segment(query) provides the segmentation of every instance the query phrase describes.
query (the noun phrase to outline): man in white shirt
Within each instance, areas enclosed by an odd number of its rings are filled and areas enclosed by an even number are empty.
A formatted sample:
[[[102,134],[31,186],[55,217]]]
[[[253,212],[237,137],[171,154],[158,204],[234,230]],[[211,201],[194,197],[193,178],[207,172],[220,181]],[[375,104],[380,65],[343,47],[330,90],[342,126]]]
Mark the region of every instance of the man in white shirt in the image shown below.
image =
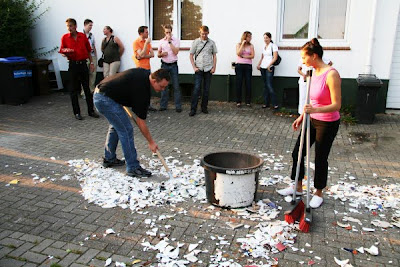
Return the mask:
[[[93,21],[89,19],[85,19],[84,24],[84,28],[83,32],[86,36],[92,49],[91,51],[92,61],[93,65],[94,63],[94,70],[93,72],[89,71],[89,87],[91,92],[93,93],[96,85],[97,65],[97,53],[95,45],[95,40],[94,36],[91,32],[93,25]],[[88,59],[88,68],[90,63]],[[82,91],[81,95],[84,96],[83,91]]]

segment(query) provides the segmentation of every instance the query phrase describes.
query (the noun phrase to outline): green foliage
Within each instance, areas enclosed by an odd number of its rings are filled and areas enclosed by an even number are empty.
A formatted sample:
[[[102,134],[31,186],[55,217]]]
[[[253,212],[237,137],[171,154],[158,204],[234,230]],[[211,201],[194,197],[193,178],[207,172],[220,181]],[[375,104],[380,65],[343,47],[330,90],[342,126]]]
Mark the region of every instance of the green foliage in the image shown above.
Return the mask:
[[[37,21],[47,10],[47,9],[37,15],[38,8],[43,4],[44,0],[39,1],[31,0],[0,0],[0,34],[1,38],[0,47],[0,57],[19,56],[23,56],[31,59],[34,55],[34,51],[32,47],[32,43],[30,31],[33,29]]]
[[[341,115],[341,121],[346,125],[353,125],[357,123],[357,119],[353,116],[354,112],[354,106],[352,105],[343,105],[340,111]]]

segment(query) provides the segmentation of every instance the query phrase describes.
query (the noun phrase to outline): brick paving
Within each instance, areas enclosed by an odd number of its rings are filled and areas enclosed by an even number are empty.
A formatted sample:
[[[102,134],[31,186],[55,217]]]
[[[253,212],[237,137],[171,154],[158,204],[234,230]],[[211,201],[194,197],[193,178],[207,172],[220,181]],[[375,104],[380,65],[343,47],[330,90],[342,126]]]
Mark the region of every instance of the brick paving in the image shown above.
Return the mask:
[[[74,173],[65,161],[73,159],[101,160],[107,125],[105,118],[95,119],[87,116],[85,102],[80,101],[84,121],[77,121],[73,116],[69,96],[62,93],[54,93],[48,96],[35,97],[27,104],[19,106],[0,105],[0,266],[104,266],[106,258],[112,257],[114,266],[115,261],[125,262],[129,266],[133,259],[142,260],[136,266],[157,264],[156,251],[144,251],[140,243],[144,240],[156,245],[158,237],[150,238],[145,232],[150,229],[143,220],[156,218],[162,214],[175,214],[176,216],[160,223],[172,226],[163,232],[185,245],[203,240],[198,249],[209,249],[210,254],[201,253],[198,257],[202,262],[194,266],[207,266],[210,257],[217,247],[210,235],[222,235],[231,245],[223,247],[224,255],[245,265],[250,258],[243,256],[235,240],[251,232],[257,223],[242,218],[243,223],[253,226],[249,229],[241,228],[236,230],[228,229],[224,223],[233,215],[232,211],[216,208],[222,215],[216,218],[204,208],[210,206],[189,201],[171,206],[145,208],[143,213],[135,213],[119,208],[105,209],[87,202],[80,194],[80,186],[76,179],[61,180],[62,175]],[[164,156],[173,156],[191,165],[194,157],[217,151],[241,151],[255,154],[259,152],[284,156],[285,167],[282,171],[265,170],[260,174],[266,176],[273,174],[288,175],[291,161],[290,154],[298,134],[291,130],[292,117],[274,115],[271,110],[262,110],[259,105],[238,109],[231,103],[210,102],[208,115],[199,113],[194,117],[188,117],[189,107],[188,102],[183,106],[184,112],[176,114],[170,102],[170,109],[163,112],[150,113],[148,120],[149,127]],[[347,204],[327,197],[323,206],[314,212],[313,226],[310,234],[299,233],[296,246],[300,248],[306,248],[306,252],[288,250],[274,255],[279,261],[279,266],[300,266],[299,260],[307,263],[311,258],[320,266],[335,266],[334,258],[347,259],[355,266],[400,266],[400,236],[398,228],[362,234],[343,229],[331,224],[338,219],[332,210],[343,212]],[[335,183],[346,173],[356,176],[360,184],[398,183],[400,176],[400,161],[398,155],[400,140],[400,115],[390,114],[378,114],[374,125],[341,125],[330,156],[330,166],[338,169],[330,177],[328,184]],[[340,248],[346,247],[355,248],[361,246],[368,247],[379,241],[380,255],[375,257],[364,254],[353,255]],[[269,187],[259,186],[259,197],[267,197],[286,208],[286,203],[275,193],[275,186]],[[152,156],[145,141],[136,128],[135,140],[139,155]],[[352,215],[367,223],[375,218],[368,212]],[[49,180],[42,183],[33,183],[32,173]],[[107,228],[113,228],[117,235],[102,236]],[[20,184],[5,186],[13,179],[20,179]],[[390,210],[385,213],[389,220]],[[320,261],[313,256],[320,256]],[[119,147],[118,154],[122,154]]]

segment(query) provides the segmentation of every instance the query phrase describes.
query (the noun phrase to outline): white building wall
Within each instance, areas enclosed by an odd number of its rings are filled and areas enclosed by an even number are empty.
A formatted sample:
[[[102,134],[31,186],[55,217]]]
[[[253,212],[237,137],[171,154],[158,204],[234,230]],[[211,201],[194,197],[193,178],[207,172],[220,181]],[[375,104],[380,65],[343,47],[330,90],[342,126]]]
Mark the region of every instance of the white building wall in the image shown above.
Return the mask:
[[[83,26],[83,20],[88,17],[94,21],[94,26],[92,31],[96,38],[98,52],[103,36],[102,29],[106,24],[114,28],[114,34],[120,38],[125,46],[125,52],[122,59],[121,71],[135,66],[132,59],[132,43],[138,37],[137,28],[141,25],[146,25],[148,20],[145,15],[147,0],[71,0],[67,1],[55,0],[46,0],[42,8],[50,7],[49,11],[39,20],[36,28],[33,32],[35,48],[44,47],[50,49],[60,44],[60,38],[66,31],[65,20],[68,16],[76,19],[80,30]],[[260,57],[263,44],[263,33],[267,31],[271,32],[273,40],[278,40],[277,33],[280,14],[279,9],[279,0],[249,0],[245,1],[235,0],[203,0],[203,23],[211,28],[209,37],[215,41],[219,51],[217,55],[218,59],[216,75],[235,74],[231,67],[231,62],[236,60],[235,45],[240,39],[242,32],[248,30],[253,33],[253,43],[255,47],[256,53],[253,63],[253,75],[260,75],[255,67]],[[350,0],[350,13],[348,17],[346,46],[350,47],[350,51],[336,50],[326,50],[326,55],[331,59],[343,78],[356,78],[359,74],[364,72],[366,61],[366,56],[370,31],[369,27],[372,14],[372,0]],[[375,36],[372,59],[372,72],[382,79],[389,79],[400,0],[378,1],[377,7]],[[300,56],[298,50],[280,50],[280,54],[283,60],[276,71],[276,76],[282,76],[293,77],[297,76],[296,67]],[[189,51],[180,51],[178,61],[181,74],[193,73],[189,58]],[[60,55],[56,53],[52,56],[59,60],[61,70],[68,70],[67,61]],[[152,69],[157,69],[160,65],[158,57],[151,60]],[[322,41],[323,46],[330,46]]]

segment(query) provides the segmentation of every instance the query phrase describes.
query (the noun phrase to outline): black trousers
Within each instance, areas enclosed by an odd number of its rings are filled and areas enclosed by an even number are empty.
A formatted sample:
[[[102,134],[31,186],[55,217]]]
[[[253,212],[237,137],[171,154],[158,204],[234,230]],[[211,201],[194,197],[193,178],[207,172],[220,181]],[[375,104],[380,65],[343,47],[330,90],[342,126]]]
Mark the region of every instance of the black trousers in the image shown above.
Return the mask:
[[[327,186],[328,164],[328,158],[332,145],[337,133],[339,128],[340,120],[329,122],[316,120],[311,118],[310,125],[310,147],[315,143],[315,161],[314,184],[315,189],[323,189]],[[292,180],[295,180],[299,149],[301,132],[300,133],[293,151],[292,154],[293,161],[291,177]],[[302,157],[300,166],[299,181],[301,181],[305,174],[305,166],[304,162],[306,154],[306,134],[305,136]]]
[[[80,110],[78,98],[80,94],[82,88],[83,88],[86,100],[88,111],[89,114],[94,112],[93,97],[92,93],[90,92],[89,83],[89,71],[85,60],[85,63],[79,64],[73,61],[70,61],[68,70],[70,78],[69,90],[74,114],[80,114]]]

